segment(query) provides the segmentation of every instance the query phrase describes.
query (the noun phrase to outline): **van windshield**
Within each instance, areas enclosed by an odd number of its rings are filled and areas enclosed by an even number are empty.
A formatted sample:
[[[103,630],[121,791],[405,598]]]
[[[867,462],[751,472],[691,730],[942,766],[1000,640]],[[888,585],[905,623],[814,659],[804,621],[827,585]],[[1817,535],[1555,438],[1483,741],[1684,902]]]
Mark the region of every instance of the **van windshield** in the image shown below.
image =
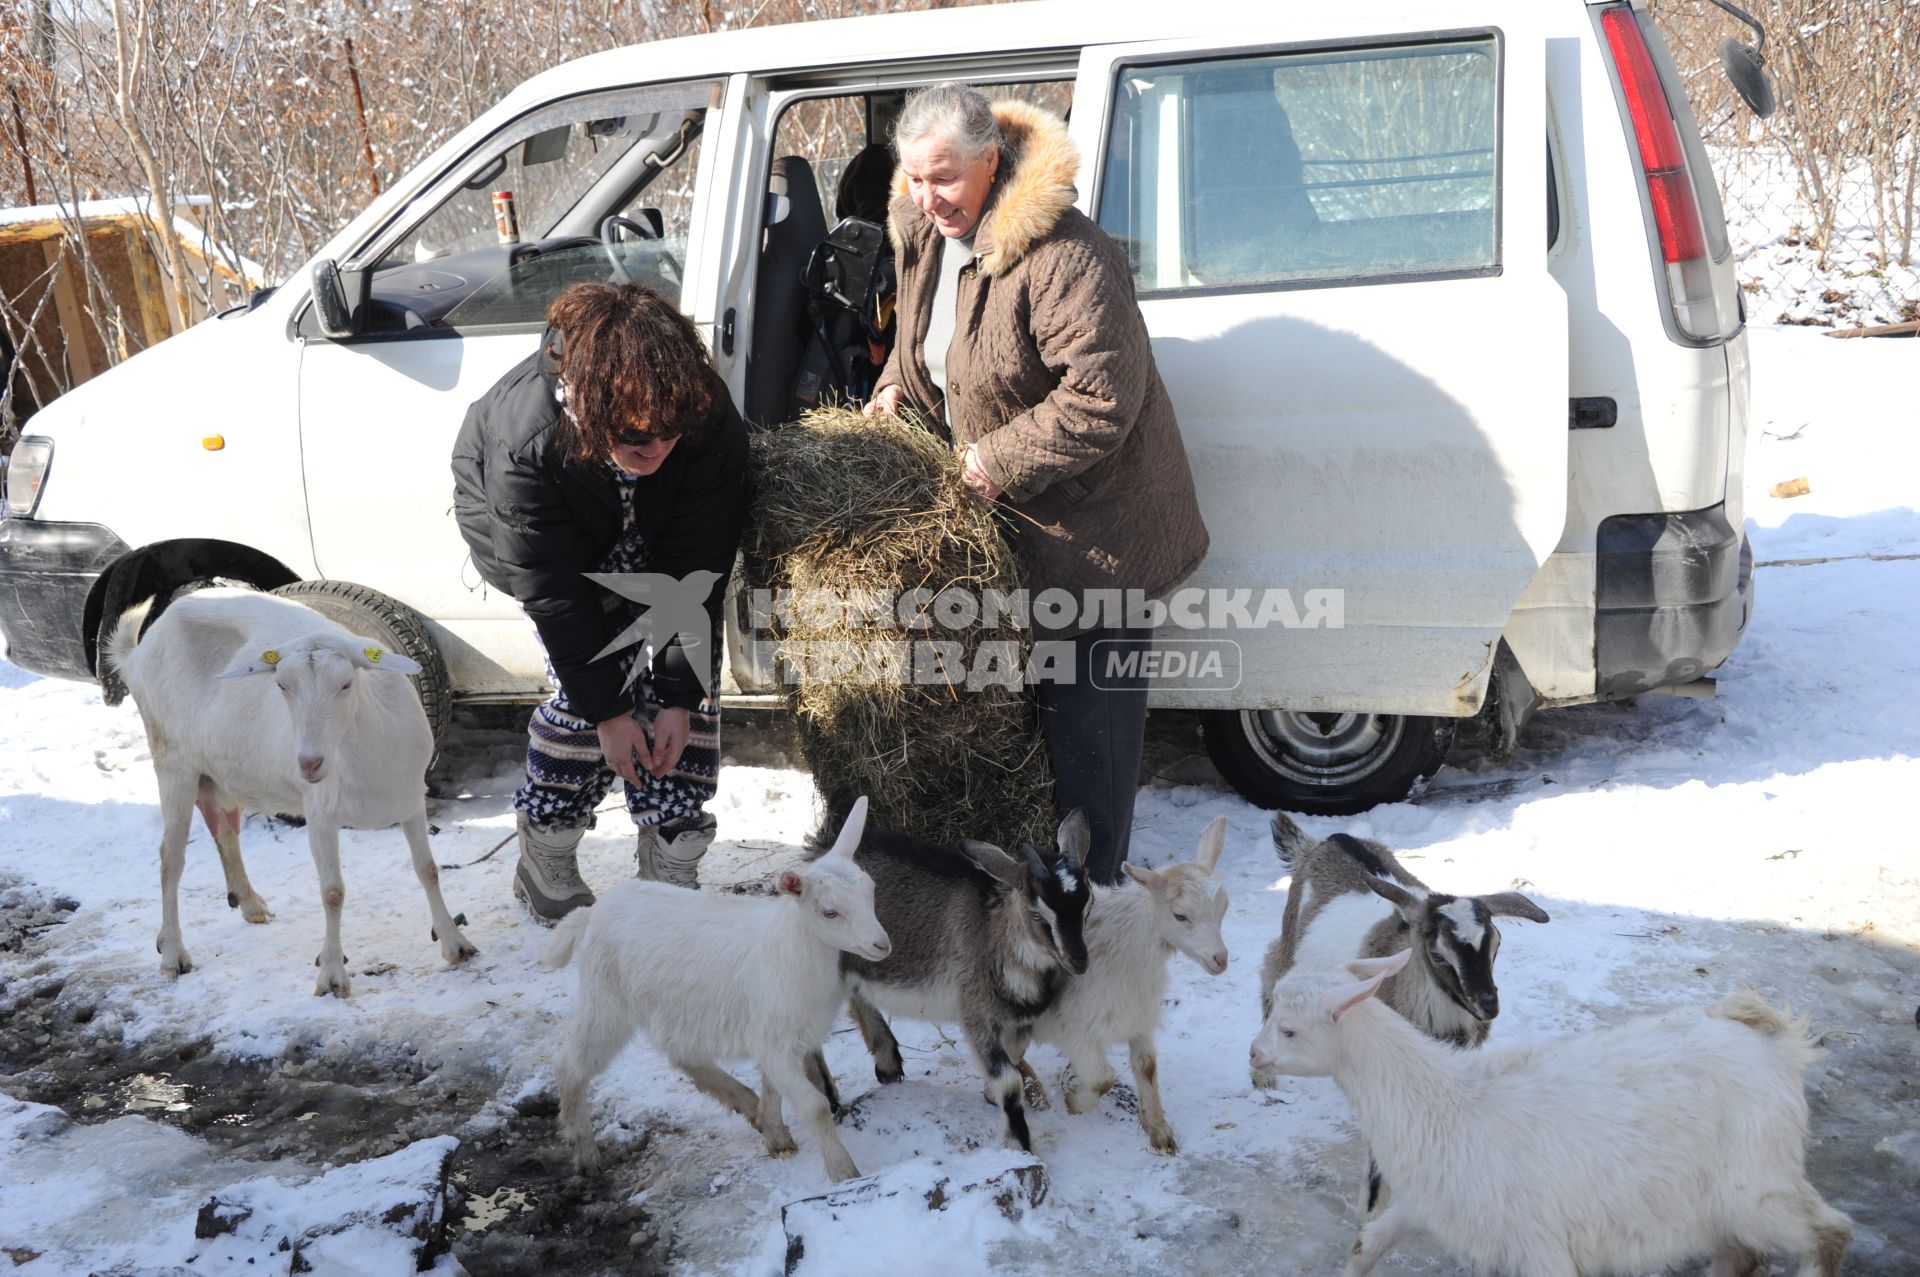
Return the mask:
[[[390,249],[376,269],[411,262],[423,262],[504,241],[506,230],[500,205],[511,204],[511,229],[520,240],[535,241],[545,238],[568,211],[638,142],[658,129],[678,127],[678,113],[669,118],[609,116],[559,126],[509,144],[429,216]]]

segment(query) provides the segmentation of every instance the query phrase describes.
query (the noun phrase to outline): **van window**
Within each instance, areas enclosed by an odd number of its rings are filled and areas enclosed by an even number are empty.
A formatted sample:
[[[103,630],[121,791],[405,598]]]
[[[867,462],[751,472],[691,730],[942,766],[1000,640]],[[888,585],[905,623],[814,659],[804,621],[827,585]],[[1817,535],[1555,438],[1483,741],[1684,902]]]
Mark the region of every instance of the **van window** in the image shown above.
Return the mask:
[[[633,279],[679,301],[692,211],[692,191],[706,113],[717,86],[696,83],[657,86],[562,100],[515,121],[422,193],[373,269],[368,337],[494,328],[538,328],[553,297],[576,281]],[[633,226],[613,229],[602,239],[603,221],[613,213],[631,219]]]
[[[1490,37],[1428,44],[1287,54],[1121,67],[1098,207],[1098,221],[1128,249],[1141,293],[1306,286],[1498,272],[1497,50]]]

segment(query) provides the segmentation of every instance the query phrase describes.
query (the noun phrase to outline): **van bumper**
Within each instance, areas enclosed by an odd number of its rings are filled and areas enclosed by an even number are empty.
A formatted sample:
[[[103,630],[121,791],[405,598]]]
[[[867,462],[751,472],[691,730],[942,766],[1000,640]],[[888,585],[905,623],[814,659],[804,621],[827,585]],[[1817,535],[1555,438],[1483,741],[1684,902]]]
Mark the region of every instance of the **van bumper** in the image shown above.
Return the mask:
[[[1752,609],[1752,556],[1744,534],[1730,525],[1723,504],[1692,512],[1610,516],[1598,530],[1595,650],[1597,695],[1606,700],[1693,681],[1720,665],[1733,652],[1746,628]]]
[[[82,622],[88,596],[99,576],[130,548],[103,525],[0,518],[0,634],[6,641],[6,659],[21,668],[44,675],[85,680],[94,679]]]

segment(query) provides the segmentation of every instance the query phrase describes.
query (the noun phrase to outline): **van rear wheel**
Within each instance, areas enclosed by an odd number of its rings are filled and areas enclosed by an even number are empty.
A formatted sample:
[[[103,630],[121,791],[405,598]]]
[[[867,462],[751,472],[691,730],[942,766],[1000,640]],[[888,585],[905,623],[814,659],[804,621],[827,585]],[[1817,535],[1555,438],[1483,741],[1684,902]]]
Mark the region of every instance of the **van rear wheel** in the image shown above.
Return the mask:
[[[1415,784],[1438,770],[1451,744],[1456,724],[1454,719],[1417,716],[1276,710],[1209,711],[1203,715],[1203,733],[1210,760],[1234,789],[1256,805],[1318,815],[1349,815],[1405,798]]]
[[[410,677],[421,700],[433,737],[437,757],[453,718],[450,679],[443,658],[420,615],[408,606],[371,588],[337,580],[302,580],[270,590],[270,594],[300,602],[358,635],[373,638],[419,663],[422,673]]]

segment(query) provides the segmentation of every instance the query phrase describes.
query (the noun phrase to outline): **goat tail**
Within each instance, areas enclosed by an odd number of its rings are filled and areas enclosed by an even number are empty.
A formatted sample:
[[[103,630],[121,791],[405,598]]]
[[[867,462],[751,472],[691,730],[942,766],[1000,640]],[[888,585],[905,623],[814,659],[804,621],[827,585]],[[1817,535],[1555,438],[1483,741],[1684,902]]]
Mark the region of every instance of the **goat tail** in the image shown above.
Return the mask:
[[[152,597],[135,604],[122,614],[107,642],[106,653],[108,667],[117,673],[124,671],[126,662],[137,646],[141,632],[157,600]]]
[[[1709,1010],[1708,1015],[1739,1023],[1766,1037],[1783,1039],[1799,1058],[1799,1066],[1803,1068],[1821,1054],[1817,1041],[1811,1033],[1809,1017],[1794,1018],[1790,1007],[1774,1008],[1758,991],[1751,988],[1742,988],[1724,999]]]
[[[545,970],[556,971],[564,968],[572,962],[581,934],[584,930],[591,910],[591,906],[573,910],[556,925],[552,937],[543,948],[540,958],[541,965]]]
[[[1271,818],[1271,834],[1276,854],[1283,864],[1292,865],[1299,854],[1315,844],[1316,840],[1299,827],[1284,811],[1276,810]]]

